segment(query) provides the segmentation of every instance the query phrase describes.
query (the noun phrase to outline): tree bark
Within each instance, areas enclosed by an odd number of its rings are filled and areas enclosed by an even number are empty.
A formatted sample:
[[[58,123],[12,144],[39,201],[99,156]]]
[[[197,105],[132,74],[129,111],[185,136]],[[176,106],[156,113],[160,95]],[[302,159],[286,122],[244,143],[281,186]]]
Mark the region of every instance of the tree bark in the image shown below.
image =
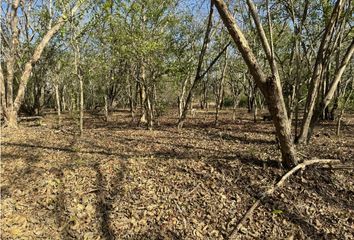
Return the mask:
[[[5,92],[5,88],[4,77],[2,67],[0,63],[0,91],[1,99],[0,97],[1,105],[1,111],[3,112],[1,112],[4,116],[6,121],[6,103]],[[1,31],[1,27],[0,29]]]
[[[317,98],[318,97],[319,89],[323,73],[325,60],[324,58],[334,31],[336,23],[343,9],[344,4],[346,0],[337,0],[333,11],[329,21],[325,29],[317,55],[315,64],[309,88],[308,93],[306,104],[304,117],[302,123],[300,135],[298,139],[298,143],[304,143],[309,140],[309,135],[311,121],[313,121],[313,117]]]
[[[61,108],[60,101],[59,88],[58,84],[55,84],[55,89],[56,105],[57,110],[58,122],[59,127],[61,123]]]
[[[11,99],[11,94],[10,92],[9,102],[4,111],[8,113],[5,114],[5,118],[10,117],[6,121],[10,124],[6,124],[10,127],[17,127],[17,120],[18,112],[23,101],[26,87],[34,66],[38,61],[41,57],[43,51],[49,42],[52,38],[67,21],[66,16],[62,15],[54,26],[48,30],[39,43],[36,47],[32,55],[29,60],[25,65],[19,81],[19,85],[17,93],[15,100]],[[18,24],[16,20],[12,22],[12,28],[16,30],[12,34],[12,38],[18,38]],[[71,14],[73,14],[77,11],[80,4],[76,4],[71,10]],[[18,8],[18,3],[21,1],[17,0],[13,2],[13,7]],[[9,70],[14,69],[11,67],[12,61],[16,62],[16,54],[13,60],[10,59],[10,66]],[[13,19],[17,18],[17,10],[12,13],[16,15]],[[15,44],[17,44],[18,40],[15,40]],[[10,72],[11,79],[12,77]],[[11,92],[11,89],[8,90]],[[5,63],[8,65],[9,63]]]
[[[19,31],[20,33],[18,26],[19,21],[18,18],[18,10],[20,1],[18,0],[14,0],[11,5],[11,12],[10,16],[11,32],[12,32],[11,39],[10,51],[8,60],[6,62],[7,75],[6,90],[7,104],[6,104],[9,112],[13,112],[14,111],[13,102],[14,101],[13,96],[13,86],[15,71],[15,66],[16,60],[17,50],[19,43]],[[10,124],[14,126],[13,121],[13,117]]]
[[[238,88],[237,82],[231,78],[230,83],[231,90],[233,98],[233,113],[232,118],[234,122],[236,119],[236,112],[239,102],[239,96],[241,92],[240,91]]]
[[[105,121],[108,122],[109,118],[108,102],[108,100],[107,93],[106,95],[105,93],[104,100],[104,104],[105,102],[104,109],[105,117]]]
[[[179,97],[178,106],[179,110],[178,117],[181,118],[183,113],[183,108],[185,104],[184,100],[185,98],[186,90],[188,82],[189,76],[187,76],[185,80],[183,82],[182,87],[182,91]]]
[[[325,96],[322,101],[323,108],[326,108],[332,99],[340,81],[343,74],[353,55],[354,51],[354,39],[353,39],[344,56],[339,68],[337,70],[335,74],[335,78],[334,79],[330,85],[327,92],[326,92]]]
[[[45,35],[42,40],[37,46],[31,58],[25,65],[25,67],[20,80],[20,83],[18,91],[17,96],[14,102],[14,110],[17,112],[23,100],[25,92],[25,89],[27,85],[30,75],[35,64],[40,58],[44,49],[56,32],[64,25],[65,21],[61,18],[58,23],[51,29]]]
[[[217,93],[216,102],[216,106],[215,121],[215,125],[218,125],[219,110],[220,110],[222,102],[223,96],[224,85],[225,77],[227,66],[227,60],[228,62],[227,55],[227,50],[225,53],[225,62],[222,71],[219,86]]]
[[[182,128],[187,114],[188,106],[190,104],[192,97],[192,92],[194,89],[197,83],[201,78],[201,74],[204,57],[210,40],[210,35],[212,27],[213,17],[213,2],[211,2],[210,5],[209,15],[208,17],[207,26],[204,38],[203,43],[199,56],[198,60],[198,64],[195,78],[192,84],[186,99],[184,102],[183,110],[178,122],[178,128]]]
[[[83,131],[83,126],[84,110],[84,95],[83,82],[83,78],[80,73],[79,76],[80,92],[80,132],[82,135]]]
[[[276,129],[277,138],[278,137],[282,154],[282,162],[283,166],[288,168],[296,165],[298,161],[295,150],[293,145],[290,124],[288,119],[287,112],[282,92],[280,80],[276,75],[266,77],[248,43],[244,35],[231,14],[223,0],[212,0],[217,8],[222,19],[229,32],[242,56],[247,65],[251,75],[267,101],[268,107]]]
[[[353,55],[354,51],[354,39],[353,39],[345,54],[341,63],[339,67],[336,71],[334,76],[334,80],[331,83],[324,95],[325,95],[322,100],[318,106],[314,111],[309,127],[308,134],[307,132],[306,142],[308,143],[312,137],[313,131],[316,125],[319,121],[320,119],[321,113],[327,109],[328,109],[328,106],[332,99],[340,81],[343,74]]]
[[[141,70],[141,77],[139,85],[140,85],[140,90],[141,104],[142,114],[140,118],[140,123],[147,123],[147,105],[146,100],[147,102],[146,88],[145,84],[146,84],[145,68],[144,63],[142,63]]]

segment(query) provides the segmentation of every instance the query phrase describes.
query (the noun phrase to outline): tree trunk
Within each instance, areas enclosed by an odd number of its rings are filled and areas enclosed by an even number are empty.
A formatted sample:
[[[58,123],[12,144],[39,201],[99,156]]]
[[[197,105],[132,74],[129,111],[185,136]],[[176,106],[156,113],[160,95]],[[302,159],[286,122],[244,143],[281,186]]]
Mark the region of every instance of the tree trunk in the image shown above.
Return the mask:
[[[7,77],[7,89],[6,93],[7,101],[6,105],[8,109],[8,113],[9,112],[17,111],[14,108],[13,104],[14,99],[13,98],[13,87],[15,71],[15,66],[17,58],[17,54],[19,43],[19,34],[20,32],[18,26],[19,22],[18,15],[18,10],[20,2],[19,0],[13,0],[11,6],[10,18],[11,32],[12,32],[11,39],[11,44],[9,53],[9,57],[6,63]],[[15,126],[13,115],[13,113],[9,114],[9,116],[12,119],[8,121],[11,122],[11,126]]]
[[[237,86],[235,81],[231,80],[230,84],[231,88],[231,90],[233,98],[233,113],[232,118],[234,122],[236,119],[236,111],[239,103],[239,99],[240,91],[238,90],[238,86]]]
[[[19,81],[18,91],[15,100],[11,101],[10,105],[9,110],[4,110],[10,112],[15,112],[17,113],[12,113],[8,115],[10,119],[6,122],[12,123],[8,126],[15,127],[17,123],[16,121],[16,117],[13,117],[13,115],[17,115],[24,98],[26,87],[34,66],[38,61],[40,59],[44,49],[52,38],[65,23],[67,20],[67,16],[61,15],[55,25],[48,30],[35,48],[33,54],[25,65],[21,77]],[[12,40],[16,39],[15,40],[15,45],[18,44],[18,21],[16,20],[17,16],[17,10],[12,12],[13,15],[11,16],[12,20],[11,26],[13,30],[12,33]],[[71,13],[73,16],[78,9],[81,3],[77,3],[71,10]],[[18,5],[20,1],[16,0],[12,5],[12,7],[17,9]],[[14,60],[14,64],[17,59],[16,54]]]
[[[282,162],[283,166],[288,168],[296,165],[298,161],[295,150],[293,145],[290,125],[284,100],[280,80],[277,75],[273,71],[273,76],[269,77],[266,77],[261,68],[244,35],[231,14],[223,0],[213,0],[225,25],[227,28],[236,45],[248,67],[256,83],[266,99],[271,116],[276,129],[276,134],[279,140],[280,145],[280,149],[282,153]],[[272,67],[273,69],[275,66],[274,58],[271,62],[273,62]]]
[[[189,77],[188,75],[184,81],[183,80],[182,91],[179,97],[178,106],[179,110],[178,117],[181,118],[183,113],[183,108],[185,103],[184,99],[185,99],[186,90],[188,82]]]
[[[58,84],[55,84],[55,89],[56,105],[57,110],[58,122],[58,126],[62,125],[61,124],[61,110],[60,101],[59,88]]]
[[[211,1],[210,7],[206,30],[204,38],[203,43],[199,56],[198,60],[198,64],[195,78],[192,83],[188,94],[183,107],[182,114],[180,114],[180,117],[178,121],[178,128],[182,128],[187,115],[188,105],[191,104],[192,100],[192,92],[194,89],[198,81],[202,80],[201,74],[202,66],[204,58],[210,39],[210,34],[212,26],[213,16],[213,4]]]
[[[133,123],[135,120],[135,105],[134,101],[133,86],[132,84],[129,84],[128,88],[129,102],[130,111],[132,120]]]
[[[63,112],[67,110],[67,101],[66,103],[67,98],[65,96],[65,87],[64,85],[62,92],[62,100],[61,98],[62,108],[61,107],[62,112]]]
[[[105,114],[105,120],[107,123],[109,119],[109,115],[108,102],[108,98],[107,94],[105,94],[104,99],[105,104],[104,108],[105,112],[104,110]]]
[[[84,110],[84,96],[83,83],[83,79],[80,73],[79,75],[80,91],[80,134],[84,133],[83,132],[83,126]]]
[[[321,113],[327,108],[332,99],[340,81],[343,74],[353,55],[354,51],[354,39],[353,39],[345,54],[341,63],[339,67],[336,71],[335,74],[334,79],[330,85],[322,100],[316,109],[315,109],[309,125],[308,128],[307,132],[306,139],[305,139],[307,143],[309,142],[312,136],[314,128],[318,122],[320,118]]]
[[[341,13],[345,2],[344,0],[337,0],[329,22],[326,27],[322,39],[318,52],[313,73],[311,79],[310,86],[308,90],[308,93],[306,105],[306,109],[302,123],[302,127],[298,141],[300,143],[306,143],[310,139],[311,131],[310,126],[311,122],[314,122],[313,117],[316,103],[319,91],[320,84],[321,82],[324,69],[324,66],[326,59],[324,59],[325,52],[328,50],[330,41],[331,40],[338,17]]]
[[[147,111],[147,107],[146,103],[147,99],[146,91],[145,80],[145,68],[142,62],[141,71],[141,82],[139,83],[140,85],[140,92],[141,104],[142,114],[139,122],[142,123],[147,123],[147,115],[146,117]]]
[[[206,110],[208,109],[207,96],[208,91],[207,84],[207,80],[204,80],[203,83],[202,100],[201,98],[201,109]],[[207,78],[208,80],[208,77]]]
[[[36,113],[37,115],[41,115],[42,113],[43,108],[45,104],[45,89],[43,84],[40,84],[39,94],[38,105],[36,108]]]
[[[239,103],[237,98],[235,97],[234,96],[233,107],[233,113],[232,118],[234,122],[236,119],[236,111],[238,106],[238,102]]]
[[[257,93],[255,90],[255,95],[253,105],[253,118],[255,124],[257,121],[258,106],[257,105]]]
[[[6,107],[6,103],[5,88],[4,77],[2,67],[0,63],[0,91],[1,99],[0,97],[1,104],[2,105],[0,105],[2,109],[1,109],[3,113]]]
[[[18,113],[15,111],[8,111],[4,112],[5,114],[5,125],[10,128],[17,128],[18,126]]]
[[[227,67],[227,50],[225,53],[225,62],[223,67],[219,84],[219,88],[217,89],[216,104],[215,122],[216,127],[218,125],[218,121],[219,111],[221,108],[223,96],[224,87],[225,75]]]
[[[148,123],[147,121],[147,126],[150,131],[153,130],[154,120],[153,105],[152,107],[153,103],[153,102],[151,98],[151,94],[148,94],[147,92],[146,107],[147,113],[147,117]]]
[[[339,136],[340,136],[341,121],[342,119],[343,111],[341,111],[339,115],[338,114],[336,129],[336,135]]]

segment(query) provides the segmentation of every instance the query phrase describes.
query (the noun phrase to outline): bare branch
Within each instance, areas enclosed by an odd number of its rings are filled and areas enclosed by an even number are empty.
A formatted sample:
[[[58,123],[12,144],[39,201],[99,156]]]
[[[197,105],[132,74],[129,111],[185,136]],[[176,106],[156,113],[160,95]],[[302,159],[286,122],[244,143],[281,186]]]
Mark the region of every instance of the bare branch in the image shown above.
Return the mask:
[[[301,169],[305,169],[308,166],[316,164],[337,164],[341,162],[340,160],[334,159],[315,159],[311,160],[308,160],[294,167],[283,176],[275,185],[270,188],[265,192],[262,195],[248,210],[244,215],[237,225],[233,232],[231,234],[229,238],[230,239],[237,239],[237,235],[239,231],[243,226],[246,220],[252,215],[254,210],[257,209],[257,208],[264,199],[272,195],[275,191],[276,190],[282,186],[288,178]]]

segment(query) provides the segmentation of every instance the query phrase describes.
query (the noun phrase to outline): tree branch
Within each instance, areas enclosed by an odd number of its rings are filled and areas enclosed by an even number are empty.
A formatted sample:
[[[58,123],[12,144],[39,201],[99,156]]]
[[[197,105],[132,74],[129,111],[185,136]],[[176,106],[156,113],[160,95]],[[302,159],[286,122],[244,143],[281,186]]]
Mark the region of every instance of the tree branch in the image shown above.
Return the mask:
[[[301,169],[305,169],[307,166],[317,164],[335,164],[340,163],[340,160],[334,159],[314,159],[312,160],[308,160],[294,167],[283,176],[275,185],[270,188],[265,192],[262,195],[248,210],[244,215],[237,225],[236,227],[231,234],[229,238],[230,239],[236,239],[236,237],[239,231],[242,227],[247,219],[251,216],[253,212],[260,204],[264,199],[272,195],[278,188],[282,186],[287,179],[299,170]]]

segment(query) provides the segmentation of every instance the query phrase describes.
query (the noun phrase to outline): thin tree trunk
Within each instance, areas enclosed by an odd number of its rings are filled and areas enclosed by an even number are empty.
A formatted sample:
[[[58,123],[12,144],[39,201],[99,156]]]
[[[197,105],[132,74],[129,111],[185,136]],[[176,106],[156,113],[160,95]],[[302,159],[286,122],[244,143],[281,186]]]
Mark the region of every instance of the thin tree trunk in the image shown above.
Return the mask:
[[[324,57],[325,53],[329,47],[329,44],[332,38],[336,23],[343,9],[344,4],[346,0],[337,0],[329,22],[326,27],[322,39],[317,55],[316,61],[308,91],[308,93],[306,105],[306,109],[302,123],[302,127],[298,141],[300,143],[304,143],[308,141],[310,135],[309,133],[310,129],[310,125],[313,118],[315,107],[317,96],[318,98],[319,89],[323,73],[325,61]]]
[[[147,123],[147,105],[146,100],[147,102],[146,88],[145,83],[146,85],[145,72],[145,68],[144,63],[142,63],[141,68],[141,74],[140,91],[141,102],[142,114],[139,122],[142,123]]]
[[[187,86],[189,78],[189,76],[187,76],[187,78],[183,81],[182,90],[181,94],[180,94],[178,103],[179,109],[179,113],[178,115],[180,119],[182,117],[183,109],[185,102],[184,102],[186,91]]]
[[[83,82],[83,78],[81,69],[80,64],[80,57],[81,59],[80,52],[80,47],[78,41],[78,40],[75,35],[71,40],[74,51],[74,60],[75,74],[77,77],[79,81],[79,87],[78,100],[77,105],[79,109],[79,125],[80,135],[84,134],[83,133],[83,127],[84,107],[84,95]]]
[[[206,30],[204,38],[203,43],[199,56],[198,60],[198,64],[196,73],[195,78],[192,83],[189,92],[185,101],[183,101],[184,103],[182,114],[180,114],[180,117],[178,121],[178,128],[182,128],[187,114],[188,109],[188,105],[191,103],[192,99],[193,91],[197,83],[197,82],[201,80],[201,72],[204,58],[210,39],[210,34],[212,26],[213,16],[213,4],[211,1],[210,7]]]
[[[306,142],[309,142],[312,136],[314,128],[318,122],[320,118],[321,113],[327,108],[332,99],[340,81],[343,74],[353,55],[354,51],[354,39],[353,39],[350,46],[348,48],[340,65],[335,74],[334,80],[332,82],[319,105],[314,111],[310,124],[308,128]]]
[[[354,90],[353,91],[354,87],[354,82],[353,80],[351,89],[350,91],[342,106],[342,107],[338,116],[337,124],[336,135],[339,136],[340,134],[341,122],[346,106],[350,99],[352,95]]]
[[[52,38],[65,23],[67,20],[66,16],[62,15],[58,20],[54,26],[47,31],[36,47],[32,55],[29,59],[24,66],[24,69],[20,77],[18,89],[16,97],[14,101],[10,103],[10,108],[4,110],[7,124],[10,127],[17,127],[17,117],[19,109],[23,101],[26,87],[34,66],[37,63],[41,56],[43,51],[49,42]],[[16,29],[13,33],[12,37],[16,37],[18,27],[15,19],[12,26]],[[71,10],[72,16],[76,12],[81,4],[81,2],[74,6]],[[17,0],[13,3],[17,4],[20,2]],[[17,10],[12,13],[17,14]],[[14,61],[16,62],[16,57]]]
[[[149,93],[147,93],[146,105],[147,115],[148,124],[147,126],[150,131],[153,130],[154,121],[153,106],[152,107],[153,103],[153,102],[151,98],[151,94]]]
[[[208,93],[207,84],[207,80],[205,80],[203,81],[203,85],[201,97],[201,109],[203,110],[207,110],[207,91]],[[205,78],[207,79],[209,77]]]
[[[64,85],[62,92],[62,100],[61,98],[62,105],[62,109],[61,107],[62,112],[66,111],[67,109],[67,104],[66,100],[67,98],[65,96],[65,87]]]
[[[221,107],[223,96],[223,92],[225,77],[227,66],[227,50],[225,53],[225,62],[222,71],[219,86],[217,93],[216,102],[216,108],[215,121],[215,125],[218,125],[218,121],[219,111]]]
[[[40,89],[40,95],[39,100],[38,104],[39,103],[37,111],[37,115],[41,115],[45,104],[45,89],[44,85],[41,84]]]
[[[61,110],[60,101],[59,88],[58,84],[55,84],[55,89],[56,105],[57,110],[58,122],[58,126],[62,125],[61,124]]]
[[[130,110],[132,121],[133,123],[135,120],[135,105],[134,100],[133,85],[130,83],[128,87],[129,103]]]
[[[19,30],[18,26],[19,22],[18,15],[18,10],[20,2],[19,0],[13,0],[11,6],[10,20],[12,36],[11,37],[11,44],[9,56],[7,63],[6,61],[7,77],[7,89],[6,93],[7,97],[7,107],[9,112],[11,112],[15,111],[13,104],[14,99],[13,98],[13,87],[15,71],[16,58],[19,42]],[[16,123],[11,123],[11,125],[16,125]],[[16,114],[18,113],[13,113],[10,115]],[[11,118],[13,122],[13,120],[15,119]]]
[[[6,107],[5,89],[4,78],[3,72],[1,64],[0,65],[0,93],[1,97],[0,99],[1,103],[0,107],[1,105],[1,111],[2,111],[1,113],[5,115]]]
[[[108,102],[108,97],[106,93],[104,96],[104,104],[105,102],[104,108],[105,112],[104,110],[105,114],[105,120],[107,123],[109,119],[109,115]]]
[[[336,133],[337,136],[340,136],[341,122],[344,111],[344,109],[343,109],[338,116],[337,120]]]
[[[83,79],[81,75],[79,74],[80,90],[80,132],[82,135],[83,131],[83,126],[84,110],[84,96],[83,83]]]
[[[240,92],[237,88],[237,87],[236,83],[232,80],[231,79],[230,85],[233,98],[233,113],[232,118],[234,122],[236,119],[236,112],[239,102],[239,96]]]
[[[254,92],[254,96],[253,107],[253,118],[255,124],[257,121],[258,106],[257,101],[257,88]]]

